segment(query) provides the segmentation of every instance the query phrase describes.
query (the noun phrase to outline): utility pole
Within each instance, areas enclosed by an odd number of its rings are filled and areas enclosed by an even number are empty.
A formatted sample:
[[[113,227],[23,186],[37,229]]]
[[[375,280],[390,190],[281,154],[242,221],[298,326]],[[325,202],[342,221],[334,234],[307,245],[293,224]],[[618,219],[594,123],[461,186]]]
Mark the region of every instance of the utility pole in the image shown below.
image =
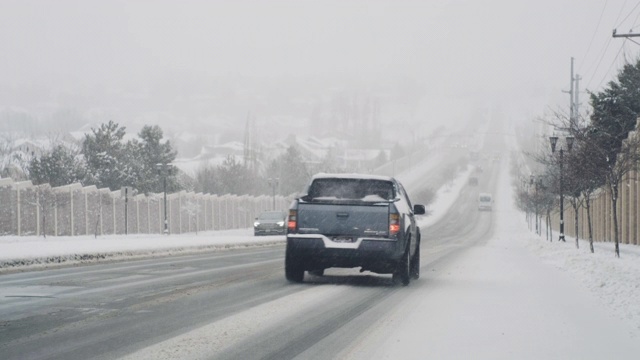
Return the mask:
[[[579,81],[582,79],[580,75],[576,74],[574,76],[574,59],[575,58],[571,57],[571,66],[570,91],[562,91],[570,95],[570,116],[569,118],[571,124],[576,120],[579,115]]]
[[[257,144],[255,120],[254,116],[249,112],[246,119],[244,137],[244,147],[243,151],[244,159],[244,164],[251,172],[255,172],[257,167]]]
[[[579,99],[579,83],[581,79],[582,79],[580,75],[576,74],[575,77],[575,83],[574,98],[575,96],[574,103],[574,115],[577,119],[579,116],[579,108],[580,104]]]
[[[574,75],[574,57],[571,57],[571,71],[570,92],[570,119],[572,122],[575,118],[575,113],[574,94],[575,94],[574,89],[575,78]]]
[[[575,58],[571,57],[571,71],[570,86],[570,90],[568,91],[564,91],[562,92],[569,93],[570,97],[570,122],[572,122],[574,118],[574,97],[575,99],[574,92],[574,59]]]
[[[612,37],[615,38],[623,37],[626,38],[636,37],[640,37],[640,33],[635,33],[621,34],[617,34],[617,29],[614,29],[613,32]]]

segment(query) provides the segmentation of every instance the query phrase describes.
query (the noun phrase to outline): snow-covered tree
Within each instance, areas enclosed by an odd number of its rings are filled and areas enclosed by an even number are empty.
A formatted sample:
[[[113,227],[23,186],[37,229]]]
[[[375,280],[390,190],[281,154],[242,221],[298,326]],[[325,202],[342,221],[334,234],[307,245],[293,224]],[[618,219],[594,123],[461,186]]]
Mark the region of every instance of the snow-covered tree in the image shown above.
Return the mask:
[[[28,169],[30,179],[35,185],[48,183],[52,187],[63,186],[82,181],[85,177],[85,168],[77,152],[62,145],[56,145],[52,151],[44,154],[38,158],[33,158],[29,164]]]
[[[110,120],[108,123],[103,124],[97,129],[92,129],[92,134],[86,134],[82,147],[82,151],[87,167],[87,173],[85,179],[85,185],[95,185],[100,188],[108,188],[112,190],[120,189],[123,186],[131,186],[134,182],[134,168],[129,159],[123,139],[126,133],[125,128]]]
[[[146,125],[138,134],[140,141],[132,139],[126,146],[127,162],[131,163],[133,167],[133,176],[135,177],[133,185],[140,193],[163,192],[163,175],[158,170],[156,164],[171,164],[175,159],[178,153],[172,147],[170,141],[163,141],[163,131],[158,125],[150,126]],[[172,166],[167,168],[167,191],[172,192],[182,189],[177,178],[178,169]]]

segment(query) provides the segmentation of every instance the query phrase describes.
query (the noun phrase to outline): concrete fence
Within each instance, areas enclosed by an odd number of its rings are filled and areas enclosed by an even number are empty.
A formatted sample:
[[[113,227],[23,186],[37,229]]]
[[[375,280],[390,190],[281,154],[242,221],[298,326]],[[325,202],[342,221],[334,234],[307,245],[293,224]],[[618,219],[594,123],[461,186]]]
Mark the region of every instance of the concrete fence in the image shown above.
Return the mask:
[[[640,245],[640,186],[639,181],[640,171],[629,171],[619,185],[619,192],[616,204],[617,224],[614,226],[611,195],[606,187],[601,188],[591,197],[591,218],[594,241],[603,242],[613,242],[615,238],[615,226],[618,227],[620,243]],[[585,207],[578,208],[578,234],[575,230],[575,211],[565,197],[564,210],[564,226],[565,234],[573,237],[577,236],[582,239],[588,239],[589,233],[587,212]],[[551,214],[551,227],[555,230],[559,231],[560,219],[559,208]],[[637,130],[629,132],[628,138],[635,142],[639,135]],[[640,118],[637,119],[636,129],[640,129]]]
[[[33,185],[30,181],[16,182],[8,178],[2,178],[0,182],[0,235],[43,235],[58,236],[162,233],[164,229],[164,194],[138,195],[125,198],[121,191],[115,191],[77,184],[53,188],[48,185]],[[254,219],[261,212],[273,209],[273,196],[225,195],[204,194],[183,191],[167,195],[167,220],[169,232],[175,234],[212,230],[222,230],[252,227]],[[288,210],[292,197],[275,196],[275,208],[279,210]]]
[[[636,172],[630,172],[621,183],[617,205],[617,222],[620,243],[640,245],[640,188],[636,176]],[[591,198],[591,218],[594,241],[603,242],[612,242],[615,238],[611,195],[606,189],[602,188]],[[578,208],[578,231],[576,235],[575,226],[576,222],[575,211],[565,197],[564,227],[565,235],[573,237],[577,236],[582,239],[588,239],[589,233],[587,212],[585,207]],[[552,212],[551,225],[554,230],[559,231],[560,219],[559,210]]]

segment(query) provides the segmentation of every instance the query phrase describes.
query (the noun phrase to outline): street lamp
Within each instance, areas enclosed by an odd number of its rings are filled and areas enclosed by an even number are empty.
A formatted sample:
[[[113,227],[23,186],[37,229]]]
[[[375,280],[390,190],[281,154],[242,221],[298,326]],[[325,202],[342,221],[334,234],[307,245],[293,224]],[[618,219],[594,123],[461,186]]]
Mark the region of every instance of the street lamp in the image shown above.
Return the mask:
[[[273,206],[273,210],[276,210],[275,198],[275,194],[276,186],[277,188],[279,182],[279,178],[268,178],[268,183],[272,190]]]
[[[560,232],[559,241],[565,241],[564,230],[564,218],[563,214],[564,210],[563,199],[563,150],[564,150],[561,146],[559,149],[560,175],[560,223]],[[557,143],[559,138],[556,136],[552,136],[548,138],[550,139],[552,153],[555,153]],[[574,138],[570,136],[565,137],[568,152],[569,150],[570,152],[572,147]]]
[[[156,166],[159,175],[163,176],[163,182],[164,204],[164,229],[163,233],[167,236],[169,232],[168,228],[167,209],[167,178],[169,169],[171,165],[164,163],[157,163]]]

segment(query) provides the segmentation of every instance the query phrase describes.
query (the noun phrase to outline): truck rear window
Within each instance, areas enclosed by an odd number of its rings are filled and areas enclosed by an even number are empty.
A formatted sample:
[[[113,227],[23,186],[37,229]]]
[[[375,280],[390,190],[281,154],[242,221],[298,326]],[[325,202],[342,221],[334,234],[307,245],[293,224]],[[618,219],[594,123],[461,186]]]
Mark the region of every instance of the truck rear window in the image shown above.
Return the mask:
[[[308,190],[307,199],[314,200],[352,199],[368,201],[378,201],[391,200],[395,198],[395,190],[392,182],[382,180],[366,179],[344,179],[329,178],[325,179],[315,179],[310,186]]]

